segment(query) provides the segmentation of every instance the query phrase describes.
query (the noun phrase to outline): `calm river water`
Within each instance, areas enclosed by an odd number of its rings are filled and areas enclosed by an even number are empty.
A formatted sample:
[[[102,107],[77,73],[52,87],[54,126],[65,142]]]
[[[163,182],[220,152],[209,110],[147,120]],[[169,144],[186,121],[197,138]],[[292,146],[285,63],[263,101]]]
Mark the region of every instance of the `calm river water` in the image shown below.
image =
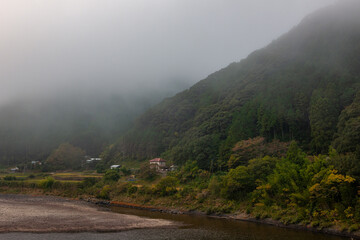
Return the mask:
[[[261,224],[232,220],[218,219],[201,216],[175,215],[170,214],[116,207],[112,207],[112,211],[121,213],[147,217],[150,218],[159,218],[182,222],[185,226],[174,229],[145,229],[133,230],[115,233],[60,233],[42,234],[20,233],[14,233],[0,234],[0,240],[49,240],[117,240],[163,240],[167,239],[180,240],[200,239],[219,240],[237,239],[242,240],[343,240],[349,238],[345,238],[329,235],[298,230],[287,229]]]

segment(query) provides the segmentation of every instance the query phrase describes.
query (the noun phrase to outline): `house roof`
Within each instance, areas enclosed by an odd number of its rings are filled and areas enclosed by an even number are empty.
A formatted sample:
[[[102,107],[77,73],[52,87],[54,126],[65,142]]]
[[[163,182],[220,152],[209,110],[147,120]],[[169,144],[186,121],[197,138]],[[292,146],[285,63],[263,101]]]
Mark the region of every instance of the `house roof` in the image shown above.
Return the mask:
[[[153,158],[155,159],[151,159],[150,162],[165,162],[167,161],[161,158]]]

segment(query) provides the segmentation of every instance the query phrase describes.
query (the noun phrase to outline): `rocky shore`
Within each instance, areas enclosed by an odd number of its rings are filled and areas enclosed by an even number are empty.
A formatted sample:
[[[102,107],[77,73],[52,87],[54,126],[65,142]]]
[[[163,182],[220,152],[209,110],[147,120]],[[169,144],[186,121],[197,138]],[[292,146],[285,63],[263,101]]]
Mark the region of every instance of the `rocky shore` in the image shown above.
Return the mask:
[[[157,228],[174,227],[178,224],[167,220],[159,219],[150,219],[136,216],[114,213],[104,208],[97,207],[90,203],[46,196],[35,196],[22,195],[0,194],[0,233],[9,232],[32,232],[36,233],[59,232],[106,232],[119,231],[144,228]]]

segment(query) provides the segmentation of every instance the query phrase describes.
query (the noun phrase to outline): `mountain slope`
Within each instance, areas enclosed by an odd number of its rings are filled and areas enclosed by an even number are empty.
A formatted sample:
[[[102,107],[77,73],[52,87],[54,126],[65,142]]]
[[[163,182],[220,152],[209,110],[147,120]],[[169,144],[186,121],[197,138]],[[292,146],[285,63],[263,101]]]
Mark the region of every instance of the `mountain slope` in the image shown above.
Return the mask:
[[[263,135],[267,140],[276,139],[286,141],[296,139],[308,150],[319,153],[327,151],[337,130],[338,119],[342,110],[352,102],[360,86],[360,7],[359,1],[347,0],[320,10],[308,16],[297,26],[264,48],[254,52],[245,59],[210,75],[187,90],[165,100],[140,117],[133,128],[115,144],[111,145],[103,154],[108,162],[130,159],[143,160],[161,155],[177,164],[182,164],[189,160],[195,160],[201,168],[209,168],[213,162],[217,168],[225,167],[235,142]]]

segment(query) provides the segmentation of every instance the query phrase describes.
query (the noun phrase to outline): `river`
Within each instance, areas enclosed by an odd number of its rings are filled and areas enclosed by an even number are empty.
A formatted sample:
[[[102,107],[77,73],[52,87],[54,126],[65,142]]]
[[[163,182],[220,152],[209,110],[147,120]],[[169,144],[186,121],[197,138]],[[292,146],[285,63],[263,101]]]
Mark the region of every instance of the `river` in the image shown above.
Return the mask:
[[[111,210],[115,212],[133,215],[155,219],[163,219],[181,222],[185,226],[178,228],[148,229],[138,229],[120,232],[110,233],[46,233],[42,234],[26,233],[10,233],[0,234],[0,240],[49,240],[118,240],[163,240],[167,239],[180,240],[203,239],[215,240],[237,240],[235,239],[244,240],[344,240],[349,238],[341,237],[306,231],[282,228],[262,224],[232,220],[212,218],[204,216],[200,216],[178,215],[141,210],[118,207],[112,207]]]

